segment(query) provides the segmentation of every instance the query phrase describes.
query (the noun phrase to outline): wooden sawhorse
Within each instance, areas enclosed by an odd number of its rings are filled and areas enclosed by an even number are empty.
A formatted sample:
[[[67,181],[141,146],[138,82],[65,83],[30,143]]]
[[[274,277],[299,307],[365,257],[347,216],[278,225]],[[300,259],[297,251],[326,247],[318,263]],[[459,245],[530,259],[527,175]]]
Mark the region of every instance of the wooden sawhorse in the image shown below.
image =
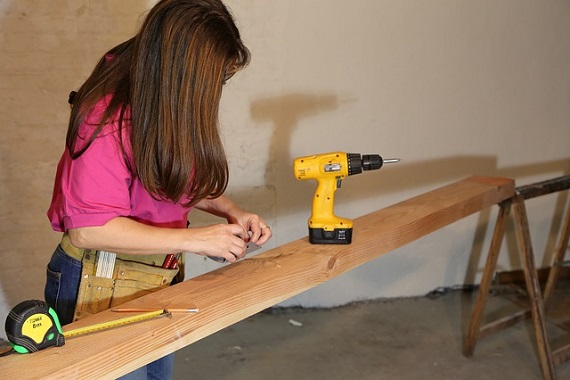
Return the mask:
[[[525,204],[525,200],[552,193],[570,189],[570,176],[565,176],[516,188],[515,196],[500,203],[500,207],[486,263],[466,337],[464,344],[464,356],[471,357],[474,353],[476,341],[481,338],[497,332],[531,316],[533,321],[540,364],[544,378],[549,380],[556,378],[555,366],[560,364],[570,359],[570,345],[559,348],[553,352],[547,335],[546,324],[545,305],[551,296],[554,289],[569,241],[570,231],[570,202],[565,213],[564,222],[558,242],[553,265],[550,269],[544,293],[542,293],[534,260],[534,256]],[[513,208],[517,237],[519,242],[530,310],[524,310],[488,323],[481,327],[481,321],[495,272],[499,253],[504,235],[508,218],[511,208]]]

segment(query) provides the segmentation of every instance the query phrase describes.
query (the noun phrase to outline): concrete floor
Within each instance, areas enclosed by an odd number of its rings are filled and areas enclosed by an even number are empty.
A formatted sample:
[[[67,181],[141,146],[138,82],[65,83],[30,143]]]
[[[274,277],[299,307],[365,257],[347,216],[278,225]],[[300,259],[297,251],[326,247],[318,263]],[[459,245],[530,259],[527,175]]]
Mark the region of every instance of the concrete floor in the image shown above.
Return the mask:
[[[478,341],[473,358],[467,358],[462,355],[463,337],[470,319],[476,292],[457,290],[446,290],[418,298],[396,299],[365,302],[329,309],[272,308],[260,313],[177,352],[175,379],[287,380],[318,379],[506,379],[542,379],[531,321],[524,321],[498,333]],[[490,296],[485,315],[490,318],[520,309],[512,301],[514,292],[508,290]],[[570,287],[563,286],[552,301],[553,308],[548,313],[559,322],[570,318]],[[548,329],[553,349],[569,341],[570,335],[557,324],[550,322]],[[570,379],[570,361],[555,368],[559,379]]]

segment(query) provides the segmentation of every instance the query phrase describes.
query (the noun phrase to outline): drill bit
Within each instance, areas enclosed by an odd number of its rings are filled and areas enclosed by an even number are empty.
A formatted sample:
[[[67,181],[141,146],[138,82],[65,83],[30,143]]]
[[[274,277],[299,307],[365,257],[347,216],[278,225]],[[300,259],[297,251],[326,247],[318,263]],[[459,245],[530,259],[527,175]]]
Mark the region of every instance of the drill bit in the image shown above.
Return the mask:
[[[392,163],[397,163],[403,160],[400,158],[387,158],[389,159],[384,159],[382,160],[383,164]]]

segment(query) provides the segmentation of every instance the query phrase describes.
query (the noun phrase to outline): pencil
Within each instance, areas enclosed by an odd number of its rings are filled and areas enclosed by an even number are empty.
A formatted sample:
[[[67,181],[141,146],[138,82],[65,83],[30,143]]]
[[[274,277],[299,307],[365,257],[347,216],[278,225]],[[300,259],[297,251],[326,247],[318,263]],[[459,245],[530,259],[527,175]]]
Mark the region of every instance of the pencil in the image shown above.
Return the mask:
[[[195,308],[141,308],[111,308],[111,311],[116,312],[150,312],[160,310],[165,310],[166,312],[177,313],[175,312],[186,313],[195,313],[199,312],[199,309]]]

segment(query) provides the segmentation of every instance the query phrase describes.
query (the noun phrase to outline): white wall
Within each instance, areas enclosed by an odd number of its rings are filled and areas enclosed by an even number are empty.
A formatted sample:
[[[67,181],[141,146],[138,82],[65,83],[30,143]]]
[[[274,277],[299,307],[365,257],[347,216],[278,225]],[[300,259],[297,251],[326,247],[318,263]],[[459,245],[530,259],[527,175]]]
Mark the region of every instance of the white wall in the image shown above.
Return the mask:
[[[253,57],[250,67],[232,79],[225,92],[222,107],[222,125],[231,166],[230,194],[238,203],[265,216],[276,234],[268,248],[305,236],[315,182],[297,182],[292,175],[292,160],[296,157],[335,150],[403,157],[402,163],[348,178],[336,195],[337,215],[356,217],[474,174],[513,177],[519,185],[570,173],[570,3],[566,1],[506,0],[502,1],[338,0],[228,0]],[[0,140],[0,262],[0,320],[16,303],[29,298],[43,298],[44,267],[59,237],[51,231],[45,215],[50,199],[53,176],[63,145],[68,114],[67,93],[81,84],[102,52],[132,35],[140,14],[152,3],[133,0],[90,1],[86,0],[0,0],[0,109],[2,117]],[[292,299],[283,305],[332,306],[359,299],[421,295],[439,287],[478,282],[496,209],[463,220]],[[531,201],[528,205],[538,264],[547,266],[560,214],[556,211],[567,198],[557,195]],[[499,263],[501,271],[520,268],[509,238]],[[219,267],[215,262],[196,257],[190,259],[188,277]],[[194,226],[214,220],[195,212],[190,218]]]

